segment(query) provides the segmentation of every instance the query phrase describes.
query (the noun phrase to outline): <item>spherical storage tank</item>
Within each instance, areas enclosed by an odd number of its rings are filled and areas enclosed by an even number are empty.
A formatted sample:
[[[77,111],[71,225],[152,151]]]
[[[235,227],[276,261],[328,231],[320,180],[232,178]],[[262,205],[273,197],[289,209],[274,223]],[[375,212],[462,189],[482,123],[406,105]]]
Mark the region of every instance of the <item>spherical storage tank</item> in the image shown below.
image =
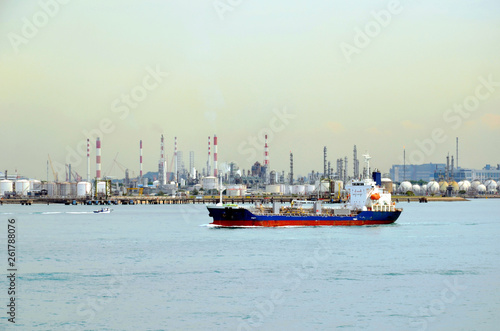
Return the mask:
[[[427,184],[427,189],[428,193],[433,194],[438,193],[439,191],[439,185],[436,181],[432,181]]]
[[[445,181],[440,181],[439,184],[439,191],[443,193],[445,193],[447,191],[447,187],[450,185]]]
[[[478,186],[482,183],[478,180],[474,180],[471,184],[472,189],[477,190]]]
[[[417,184],[416,184],[412,186],[412,190],[415,195],[417,195],[421,194],[421,187]]]
[[[486,192],[490,194],[494,194],[496,192],[498,184],[493,180],[487,180],[484,185],[485,185],[486,189]]]
[[[12,192],[13,190],[13,182],[5,179],[0,181],[0,196],[4,196],[6,192]]]
[[[421,186],[421,194],[423,194],[427,193],[428,187],[428,186],[429,185],[425,184]]]
[[[452,186],[452,191],[454,192],[458,192],[459,190],[459,186],[457,182],[456,181],[452,181],[448,184],[451,186]]]
[[[460,181],[458,184],[459,188],[459,191],[463,191],[466,192],[470,189],[471,185],[471,183],[469,181],[465,180],[464,181]]]
[[[486,193],[486,186],[483,184],[481,184],[477,186],[477,189],[478,193],[482,194]]]
[[[401,183],[399,187],[399,191],[404,194],[405,194],[409,191],[412,191],[412,187],[413,188],[411,183],[407,181],[405,181]]]
[[[81,182],[77,183],[77,193],[76,193],[78,197],[83,197],[88,195],[91,191],[91,183],[87,182]]]
[[[27,194],[30,189],[30,182],[27,180],[17,180],[15,183],[15,190],[17,195],[27,195]]]

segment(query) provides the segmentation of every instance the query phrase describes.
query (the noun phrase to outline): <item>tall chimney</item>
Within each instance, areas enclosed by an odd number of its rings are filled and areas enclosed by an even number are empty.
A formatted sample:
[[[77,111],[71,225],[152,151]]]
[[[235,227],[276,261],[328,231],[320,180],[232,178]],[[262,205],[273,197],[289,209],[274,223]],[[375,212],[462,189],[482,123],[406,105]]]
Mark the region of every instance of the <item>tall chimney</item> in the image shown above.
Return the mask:
[[[99,137],[97,137],[96,144],[96,179],[99,180],[101,179],[101,142]]]
[[[211,161],[210,159],[211,155],[210,151],[211,153],[210,140],[210,136],[208,136],[208,152],[207,169],[207,176],[210,176],[211,172]]]
[[[90,142],[88,138],[87,141],[87,182],[90,182]]]
[[[142,140],[140,140],[140,167],[139,182],[142,183],[143,175],[143,149]]]
[[[214,142],[213,140],[214,148],[214,177],[218,177],[218,157],[217,150],[218,142],[217,137],[214,133]]]

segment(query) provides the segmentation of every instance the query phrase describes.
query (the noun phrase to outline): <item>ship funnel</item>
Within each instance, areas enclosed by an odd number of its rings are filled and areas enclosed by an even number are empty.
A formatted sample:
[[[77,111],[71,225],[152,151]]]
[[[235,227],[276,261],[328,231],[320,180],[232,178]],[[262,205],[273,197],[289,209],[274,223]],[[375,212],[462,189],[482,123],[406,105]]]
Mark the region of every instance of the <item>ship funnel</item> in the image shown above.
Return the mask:
[[[381,173],[379,171],[375,171],[372,173],[372,177],[373,181],[375,181],[377,186],[381,186],[382,185],[381,182]]]

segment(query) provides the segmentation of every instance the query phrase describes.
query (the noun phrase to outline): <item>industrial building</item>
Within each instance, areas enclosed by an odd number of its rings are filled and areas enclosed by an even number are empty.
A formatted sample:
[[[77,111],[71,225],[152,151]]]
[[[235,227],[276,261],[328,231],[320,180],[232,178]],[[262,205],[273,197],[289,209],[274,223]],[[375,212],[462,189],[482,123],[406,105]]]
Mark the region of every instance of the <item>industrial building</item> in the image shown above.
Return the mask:
[[[443,163],[426,163],[428,164],[414,165],[393,165],[390,170],[390,175],[391,179],[395,182],[411,181],[417,181],[422,180],[427,182],[432,180],[435,178],[434,175],[436,171],[444,171],[447,166]]]

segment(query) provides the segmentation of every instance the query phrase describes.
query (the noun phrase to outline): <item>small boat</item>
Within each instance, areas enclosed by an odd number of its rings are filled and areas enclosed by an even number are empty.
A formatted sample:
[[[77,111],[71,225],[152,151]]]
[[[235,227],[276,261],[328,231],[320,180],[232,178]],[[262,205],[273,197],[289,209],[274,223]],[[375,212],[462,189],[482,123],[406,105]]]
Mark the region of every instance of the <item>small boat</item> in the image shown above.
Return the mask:
[[[112,210],[109,208],[102,208],[99,210],[95,210],[94,213],[110,213]]]

